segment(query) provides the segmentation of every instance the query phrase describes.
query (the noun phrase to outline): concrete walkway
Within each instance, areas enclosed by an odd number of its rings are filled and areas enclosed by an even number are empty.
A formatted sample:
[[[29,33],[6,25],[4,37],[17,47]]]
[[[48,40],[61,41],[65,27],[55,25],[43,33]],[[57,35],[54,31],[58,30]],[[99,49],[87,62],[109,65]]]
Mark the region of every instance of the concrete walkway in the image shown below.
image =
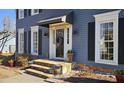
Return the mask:
[[[22,75],[18,75],[10,78],[2,79],[0,79],[0,83],[45,83],[44,79],[34,76],[24,73],[20,74]]]

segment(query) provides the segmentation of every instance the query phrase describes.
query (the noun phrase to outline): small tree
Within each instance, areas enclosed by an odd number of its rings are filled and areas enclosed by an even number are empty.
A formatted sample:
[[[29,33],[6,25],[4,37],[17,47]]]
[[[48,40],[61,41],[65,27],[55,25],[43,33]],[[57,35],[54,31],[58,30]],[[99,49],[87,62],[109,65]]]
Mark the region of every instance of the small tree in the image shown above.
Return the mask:
[[[5,46],[6,42],[7,42],[12,39],[15,38],[16,34],[15,29],[15,25],[10,19],[7,15],[5,18],[4,16],[3,23],[3,28],[0,32],[0,52],[2,53],[3,50]]]

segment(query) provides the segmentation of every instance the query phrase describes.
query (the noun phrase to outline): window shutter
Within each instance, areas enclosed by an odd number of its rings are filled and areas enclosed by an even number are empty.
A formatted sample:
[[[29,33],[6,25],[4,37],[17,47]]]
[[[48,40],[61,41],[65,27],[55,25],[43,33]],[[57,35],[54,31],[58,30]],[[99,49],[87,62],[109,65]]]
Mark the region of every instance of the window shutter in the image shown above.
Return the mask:
[[[28,32],[24,31],[24,52],[26,55],[27,51],[27,33]]]
[[[39,55],[42,55],[42,29],[39,29],[38,34],[39,34],[38,47],[38,51]]]
[[[32,30],[28,31],[28,53],[31,54],[31,31]]]
[[[18,31],[16,31],[16,51],[18,54],[18,46],[19,44],[18,37],[19,39],[18,35]]]
[[[118,37],[119,35],[118,40],[118,63],[120,64],[124,64],[124,18],[119,18],[119,30]]]
[[[18,19],[18,9],[16,9],[16,19]]]
[[[24,17],[28,16],[27,15],[27,9],[24,9]]]
[[[39,9],[39,13],[43,12],[42,11],[42,9]]]
[[[28,9],[28,16],[31,16],[31,9]]]
[[[95,22],[92,22],[88,23],[88,60],[91,61],[95,61]]]

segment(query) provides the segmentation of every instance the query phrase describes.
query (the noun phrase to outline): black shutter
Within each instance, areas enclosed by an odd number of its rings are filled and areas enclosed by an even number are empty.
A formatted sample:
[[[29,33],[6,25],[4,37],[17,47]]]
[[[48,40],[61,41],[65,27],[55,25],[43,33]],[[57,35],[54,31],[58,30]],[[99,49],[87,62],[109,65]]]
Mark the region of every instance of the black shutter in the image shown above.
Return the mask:
[[[119,18],[119,30],[118,37],[119,35],[118,40],[118,60],[119,64],[124,64],[124,18]]]
[[[93,61],[95,61],[95,22],[92,22],[88,23],[88,60]]]
[[[39,33],[38,45],[38,51],[39,55],[42,55],[42,29],[39,29],[38,35]]]
[[[18,9],[16,9],[16,19],[18,19]]]
[[[18,37],[19,39],[18,35],[18,31],[16,31],[16,53],[18,53],[18,44],[19,46]]]
[[[31,54],[31,31],[32,30],[28,31],[28,53]]]
[[[28,9],[28,15],[31,16],[31,9]]]
[[[27,9],[24,9],[24,17],[28,16],[27,15]]]
[[[24,31],[24,52],[26,55],[27,51],[27,33],[28,32]]]
[[[39,13],[43,12],[42,11],[42,9],[39,9]]]

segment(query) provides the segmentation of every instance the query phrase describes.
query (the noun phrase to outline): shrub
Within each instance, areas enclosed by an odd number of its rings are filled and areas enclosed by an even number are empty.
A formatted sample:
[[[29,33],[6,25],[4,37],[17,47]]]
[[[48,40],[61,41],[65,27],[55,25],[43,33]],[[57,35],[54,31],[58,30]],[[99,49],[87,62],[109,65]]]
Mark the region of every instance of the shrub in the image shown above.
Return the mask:
[[[114,73],[116,75],[124,75],[124,70],[115,70]]]
[[[2,59],[1,64],[4,65],[8,66],[9,65],[8,62],[10,60],[15,60],[15,55],[10,55],[8,56],[1,56],[0,60],[1,59]]]
[[[67,53],[69,54],[73,54],[73,51],[72,50],[68,50]]]
[[[16,60],[16,65],[19,66],[23,66],[24,67],[28,65],[28,56],[26,55],[21,55],[17,57]]]

